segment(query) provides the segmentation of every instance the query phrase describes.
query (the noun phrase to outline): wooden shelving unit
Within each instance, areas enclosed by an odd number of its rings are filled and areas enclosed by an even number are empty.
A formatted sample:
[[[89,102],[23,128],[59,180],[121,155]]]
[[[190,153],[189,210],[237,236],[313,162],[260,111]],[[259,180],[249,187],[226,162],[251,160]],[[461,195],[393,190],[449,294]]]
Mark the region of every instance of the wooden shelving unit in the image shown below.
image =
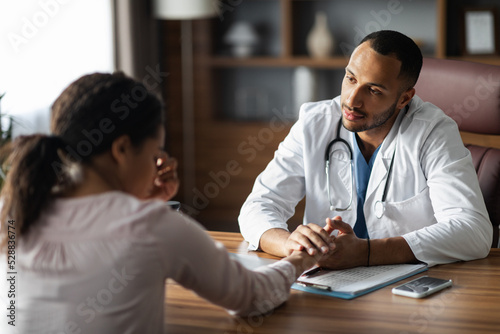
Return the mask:
[[[293,67],[304,66],[321,69],[321,68],[330,69],[344,68],[348,63],[348,58],[342,57],[333,57],[326,59],[315,59],[304,56],[297,56],[295,57],[254,57],[246,59],[235,59],[231,57],[214,57],[207,60],[207,65],[214,67],[234,67]]]
[[[313,21],[313,13],[317,10],[327,10],[331,19],[331,29],[339,46],[343,43],[354,48],[359,32],[378,24],[383,29],[407,30],[411,33],[426,32],[424,56],[456,59],[500,65],[500,56],[464,57],[457,53],[459,38],[457,27],[461,7],[475,6],[476,0],[439,0],[399,1],[400,5],[391,18],[384,21],[380,18],[391,2],[384,0],[358,0],[354,1],[330,0],[246,0],[240,2],[230,11],[225,11],[222,17],[194,22],[195,89],[195,125],[196,187],[191,194],[180,193],[179,198],[196,218],[210,229],[238,231],[237,218],[242,204],[250,192],[255,179],[271,159],[279,144],[287,134],[294,121],[289,109],[287,115],[283,117],[285,107],[290,107],[291,84],[293,72],[297,67],[304,66],[315,70],[322,81],[323,92],[319,99],[336,97],[340,92],[340,81],[335,77],[341,74],[348,62],[349,54],[339,47],[329,59],[314,59],[308,56],[304,39]],[[166,92],[169,115],[170,152],[179,159],[182,172],[181,132],[182,124],[179,89],[179,45],[180,36],[177,21],[164,24],[162,29],[168,37],[163,48],[165,58],[164,65],[172,74]],[[270,37],[263,48],[254,56],[242,59],[230,56],[223,42],[223,37],[229,26],[239,20],[248,20]],[[232,114],[237,109],[235,99],[239,89],[248,87],[252,91],[268,93],[268,108],[264,117],[244,118]],[[290,225],[298,225],[301,221],[302,209],[300,205]],[[490,4],[500,10],[500,5],[494,0],[482,0],[481,5]],[[482,143],[496,143],[498,139],[487,137]],[[464,134],[464,140],[478,141],[468,134]],[[233,174],[228,173],[228,166],[233,163]],[[221,177],[229,174],[227,182]]]

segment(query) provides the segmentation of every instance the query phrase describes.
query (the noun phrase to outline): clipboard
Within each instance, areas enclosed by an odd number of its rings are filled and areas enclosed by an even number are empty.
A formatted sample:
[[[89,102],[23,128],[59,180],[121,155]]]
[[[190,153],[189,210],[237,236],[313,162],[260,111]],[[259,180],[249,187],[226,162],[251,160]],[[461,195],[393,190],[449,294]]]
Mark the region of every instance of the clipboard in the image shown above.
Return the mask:
[[[353,299],[382,288],[389,285],[427,270],[426,264],[398,264],[396,265],[389,265],[365,267],[359,267],[341,270],[332,270],[315,267],[303,273],[292,286],[292,289],[318,294],[345,299]]]

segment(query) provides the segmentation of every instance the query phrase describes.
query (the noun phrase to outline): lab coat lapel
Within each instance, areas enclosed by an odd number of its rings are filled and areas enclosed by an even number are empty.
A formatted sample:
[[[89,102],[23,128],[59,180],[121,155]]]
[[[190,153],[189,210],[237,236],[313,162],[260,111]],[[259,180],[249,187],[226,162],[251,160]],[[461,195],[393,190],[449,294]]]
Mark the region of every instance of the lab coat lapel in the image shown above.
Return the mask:
[[[395,140],[392,140],[387,147],[382,146],[379,151],[375,160],[372,170],[366,193],[366,200],[372,196],[372,193],[377,192],[376,197],[378,199],[382,197],[383,190],[391,161],[395,147]],[[386,142],[384,140],[383,146]]]
[[[406,113],[406,110],[401,110],[396,120],[388,134],[382,143],[379,151],[375,159],[367,189],[365,200],[365,203],[370,201],[368,199],[373,195],[375,195],[377,199],[381,199],[384,191],[385,184],[392,158],[397,159],[397,156],[394,155],[397,145],[400,124],[402,119]]]
[[[339,194],[348,194],[352,196],[353,190],[354,192],[353,185],[353,181],[350,177],[354,177],[354,174],[351,175],[351,165],[350,163],[346,161],[338,170],[338,175],[344,188],[344,190]]]

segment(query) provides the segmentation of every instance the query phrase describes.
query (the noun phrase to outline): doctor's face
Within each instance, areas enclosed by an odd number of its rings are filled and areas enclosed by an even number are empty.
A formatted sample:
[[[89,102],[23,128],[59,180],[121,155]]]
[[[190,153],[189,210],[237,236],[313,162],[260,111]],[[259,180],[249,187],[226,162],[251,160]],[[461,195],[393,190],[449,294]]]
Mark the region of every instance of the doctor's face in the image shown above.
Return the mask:
[[[372,49],[368,40],[355,49],[346,68],[341,90],[342,118],[344,127],[348,130],[354,132],[370,131],[374,133],[380,133],[384,136],[388,133],[398,114],[399,110],[405,106],[411,98],[404,90],[405,81],[398,77],[400,70],[401,62],[394,57],[381,55]]]

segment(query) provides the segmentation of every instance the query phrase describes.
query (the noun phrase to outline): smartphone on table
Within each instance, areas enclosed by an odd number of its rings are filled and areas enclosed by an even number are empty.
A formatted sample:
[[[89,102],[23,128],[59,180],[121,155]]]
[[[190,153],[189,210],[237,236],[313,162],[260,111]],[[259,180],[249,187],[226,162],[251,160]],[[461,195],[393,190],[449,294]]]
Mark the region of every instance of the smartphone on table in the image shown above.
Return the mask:
[[[395,287],[391,290],[393,294],[416,298],[420,298],[424,297],[448,287],[452,286],[452,280],[448,280],[426,276],[423,276],[408,282]]]

